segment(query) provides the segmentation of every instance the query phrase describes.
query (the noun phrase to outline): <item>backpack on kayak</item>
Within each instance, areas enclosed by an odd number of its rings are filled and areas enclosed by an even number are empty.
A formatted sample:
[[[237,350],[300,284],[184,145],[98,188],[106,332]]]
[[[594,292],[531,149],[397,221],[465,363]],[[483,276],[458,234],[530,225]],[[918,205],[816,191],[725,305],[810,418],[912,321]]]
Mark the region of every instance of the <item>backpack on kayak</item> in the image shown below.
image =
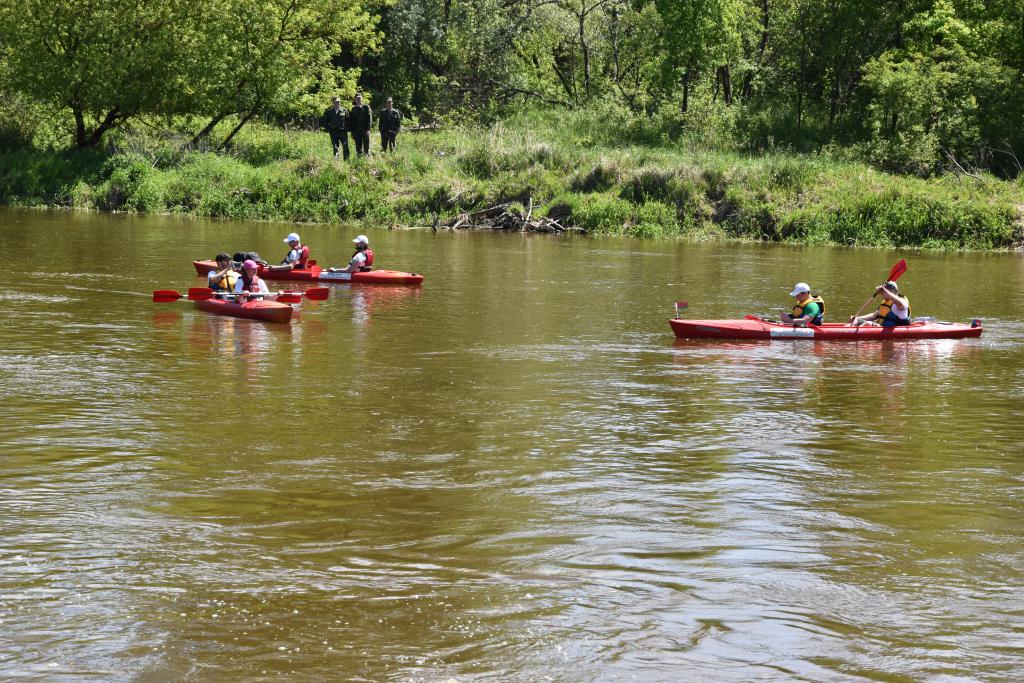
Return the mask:
[[[232,258],[233,264],[240,264],[247,260],[252,260],[258,264],[265,267],[269,264],[264,260],[261,257],[256,251],[248,252],[235,252]]]

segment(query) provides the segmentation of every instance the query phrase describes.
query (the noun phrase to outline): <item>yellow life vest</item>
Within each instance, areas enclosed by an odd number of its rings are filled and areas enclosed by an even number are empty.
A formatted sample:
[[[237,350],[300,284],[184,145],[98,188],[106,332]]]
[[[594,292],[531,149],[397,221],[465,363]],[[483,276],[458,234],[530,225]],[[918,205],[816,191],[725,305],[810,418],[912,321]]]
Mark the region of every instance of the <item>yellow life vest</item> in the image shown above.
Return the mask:
[[[238,274],[230,270],[223,275],[217,283],[210,282],[210,288],[217,292],[233,292],[238,278]]]
[[[812,323],[817,325],[822,323],[825,310],[825,301],[818,295],[812,295],[803,304],[797,303],[792,310],[792,318],[799,318],[804,316],[804,307],[809,303],[817,303],[820,307],[819,313],[812,319]]]
[[[884,299],[876,312],[874,321],[880,323],[881,323],[890,318],[890,314],[892,310],[893,301],[890,299]],[[909,299],[908,297],[902,297],[907,301],[908,321],[912,315]],[[900,321],[893,312],[891,316],[894,322]]]

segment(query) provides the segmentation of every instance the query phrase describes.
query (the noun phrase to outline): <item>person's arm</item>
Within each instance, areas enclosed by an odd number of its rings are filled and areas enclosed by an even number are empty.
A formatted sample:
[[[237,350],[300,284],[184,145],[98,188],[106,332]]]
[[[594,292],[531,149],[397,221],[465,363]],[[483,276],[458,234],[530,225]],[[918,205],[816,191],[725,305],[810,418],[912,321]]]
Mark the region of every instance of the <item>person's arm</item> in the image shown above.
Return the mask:
[[[366,257],[361,252],[354,255],[347,267],[341,272],[355,273],[360,272],[361,268],[365,263]]]
[[[805,312],[809,306],[813,306],[813,310],[799,317],[793,317],[791,314],[784,311],[781,314],[781,318],[783,322],[791,323],[795,325],[801,325],[805,326],[811,322],[816,316],[820,314],[820,306],[814,302],[810,302],[804,307]]]
[[[810,315],[805,315],[798,317],[793,317],[790,313],[782,313],[782,321],[795,325],[806,326],[814,317]]]
[[[297,259],[295,250],[289,250],[289,251],[284,260],[278,265],[268,267],[269,271],[278,272],[291,271],[295,266]]]
[[[859,325],[872,321],[873,321],[877,313],[877,308],[876,311],[857,317],[851,316],[848,324]]]
[[[401,123],[402,115],[400,111],[395,109],[396,112],[395,131],[393,132],[397,133],[401,131]]]
[[[892,301],[898,303],[902,308],[907,309],[909,304],[908,300],[889,288],[885,285],[881,285],[876,291],[876,293],[881,294]]]

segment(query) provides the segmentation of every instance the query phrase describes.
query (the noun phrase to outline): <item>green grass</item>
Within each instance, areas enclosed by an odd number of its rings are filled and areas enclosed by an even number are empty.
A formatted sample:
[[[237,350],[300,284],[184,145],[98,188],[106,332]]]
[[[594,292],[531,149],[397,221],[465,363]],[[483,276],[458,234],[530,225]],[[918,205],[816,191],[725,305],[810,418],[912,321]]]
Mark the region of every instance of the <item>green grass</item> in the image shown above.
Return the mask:
[[[659,238],[764,240],[799,243],[962,249],[1006,249],[1024,243],[1024,189],[1021,182],[948,176],[926,179],[886,174],[859,162],[782,152],[753,156],[698,147],[665,122],[615,112],[526,112],[489,127],[464,127],[400,134],[398,153],[342,162],[332,160],[327,134],[252,124],[243,129],[228,153],[188,149],[187,131],[123,131],[106,152],[21,150],[0,154],[0,202],[19,205],[59,205],[93,210],[180,214],[238,219],[419,225],[508,201],[522,208],[533,202],[536,215],[558,215],[561,223],[589,233]]]

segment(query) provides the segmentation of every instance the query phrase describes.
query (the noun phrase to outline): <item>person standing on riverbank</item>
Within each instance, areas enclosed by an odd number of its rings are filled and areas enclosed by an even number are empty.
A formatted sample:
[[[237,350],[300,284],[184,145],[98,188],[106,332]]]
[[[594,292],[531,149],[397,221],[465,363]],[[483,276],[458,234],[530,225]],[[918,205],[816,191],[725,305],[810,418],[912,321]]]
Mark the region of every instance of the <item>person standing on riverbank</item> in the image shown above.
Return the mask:
[[[321,120],[322,127],[329,133],[333,149],[334,159],[338,158],[340,145],[343,152],[343,160],[349,160],[349,149],[347,135],[347,126],[348,112],[341,105],[340,97],[334,97],[332,106],[327,108]]]
[[[797,302],[790,313],[782,312],[781,317],[782,322],[797,325],[803,325],[812,324],[819,325],[823,322],[824,308],[824,302],[820,296],[812,296],[811,289],[807,283],[800,282],[796,284],[790,295],[796,298]]]
[[[393,107],[393,101],[392,97],[388,97],[385,102],[385,106],[381,111],[379,117],[379,130],[381,138],[381,152],[394,151],[397,135],[400,131],[401,125],[401,113],[398,109]]]
[[[372,128],[372,114],[369,105],[363,103],[362,93],[357,93],[349,117],[349,122],[357,154],[361,156],[369,155],[369,146],[370,132]]]

